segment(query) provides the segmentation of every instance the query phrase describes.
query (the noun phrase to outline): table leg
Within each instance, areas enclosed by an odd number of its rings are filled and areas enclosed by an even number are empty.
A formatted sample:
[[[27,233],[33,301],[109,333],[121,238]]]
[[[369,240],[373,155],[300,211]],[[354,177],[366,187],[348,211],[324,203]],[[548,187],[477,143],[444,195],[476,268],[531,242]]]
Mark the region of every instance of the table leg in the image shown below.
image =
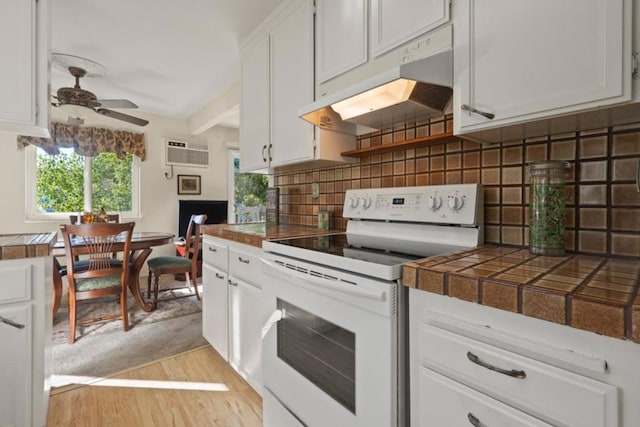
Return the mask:
[[[61,267],[56,257],[53,257],[53,293],[52,297],[53,301],[52,307],[53,305],[52,314],[53,318],[55,318],[60,305],[62,294],[62,279],[59,271]]]
[[[131,255],[130,263],[131,267],[129,282],[129,288],[133,295],[138,305],[146,312],[150,312],[154,310],[154,306],[152,302],[145,302],[145,301],[140,288],[140,273],[146,260],[152,252],[151,248],[147,248],[142,250],[133,252]]]

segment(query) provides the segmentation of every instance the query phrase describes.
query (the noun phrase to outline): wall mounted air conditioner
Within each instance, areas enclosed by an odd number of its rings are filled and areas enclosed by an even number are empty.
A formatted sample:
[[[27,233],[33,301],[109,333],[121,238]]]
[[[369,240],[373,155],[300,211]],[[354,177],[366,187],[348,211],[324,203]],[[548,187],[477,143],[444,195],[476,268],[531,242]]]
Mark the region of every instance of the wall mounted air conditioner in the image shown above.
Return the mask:
[[[173,139],[165,139],[165,164],[168,166],[175,166],[209,168],[209,146],[205,143],[196,143]]]

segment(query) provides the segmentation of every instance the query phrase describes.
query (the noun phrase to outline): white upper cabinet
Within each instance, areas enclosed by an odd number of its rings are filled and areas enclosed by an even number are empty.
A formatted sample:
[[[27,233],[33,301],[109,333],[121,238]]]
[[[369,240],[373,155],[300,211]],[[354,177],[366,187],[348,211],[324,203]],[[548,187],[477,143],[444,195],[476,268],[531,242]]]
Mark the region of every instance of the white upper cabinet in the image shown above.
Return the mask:
[[[631,100],[631,0],[542,0],[533,2],[526,0],[484,0],[480,2],[457,0],[454,5],[454,133],[464,134],[552,117],[625,102]]]
[[[313,139],[314,135],[313,126],[298,117],[298,108],[314,101],[313,58],[313,16],[312,3],[307,0],[294,3],[295,7],[270,34],[270,54],[271,66],[270,70],[271,98],[270,110],[271,114],[271,166],[279,166],[314,159]]]
[[[367,0],[317,0],[316,5],[316,82],[321,83],[366,62],[367,58]]]
[[[3,2],[0,15],[0,55],[2,62],[0,69],[0,131],[37,136],[49,136],[49,92],[49,65],[48,61],[49,49],[49,0],[9,0]]]
[[[269,37],[264,37],[248,50],[243,57],[241,65],[241,95],[240,118],[240,130],[241,160],[240,165],[241,171],[253,171],[269,167],[269,118],[269,97],[270,93],[269,80]]]
[[[449,21],[449,0],[371,0],[371,12],[370,39],[372,56],[378,56]]]
[[[298,117],[298,110],[314,101],[314,18],[312,0],[291,0],[286,2],[259,28],[259,38],[243,49],[242,62],[240,148],[240,167],[242,172],[264,172],[273,167],[312,162],[317,165],[341,163],[355,160],[341,157],[339,153],[354,149],[356,141],[354,136],[328,131],[316,131],[312,125]]]

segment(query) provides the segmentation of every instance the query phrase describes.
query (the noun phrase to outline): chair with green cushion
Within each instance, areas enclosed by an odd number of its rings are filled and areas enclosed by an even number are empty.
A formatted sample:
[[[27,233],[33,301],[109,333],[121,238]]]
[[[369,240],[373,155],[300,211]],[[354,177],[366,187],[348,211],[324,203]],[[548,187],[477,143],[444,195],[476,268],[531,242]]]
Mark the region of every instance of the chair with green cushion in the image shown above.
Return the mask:
[[[198,300],[200,299],[197,281],[198,259],[198,255],[200,247],[201,231],[201,226],[207,219],[207,214],[200,214],[198,215],[192,215],[189,222],[185,238],[185,248],[183,256],[164,256],[148,259],[147,264],[149,269],[147,293],[150,297],[152,279],[154,279],[154,294],[153,298],[154,306],[156,306],[158,301],[159,285],[159,279],[161,275],[170,274],[185,274],[186,282],[189,289],[193,289]]]
[[[129,323],[127,307],[127,289],[129,277],[129,259],[131,238],[135,223],[119,223],[61,224],[61,230],[66,252],[69,304],[69,343],[74,343],[76,336],[76,323],[87,324],[121,317],[124,331],[129,331]],[[112,295],[119,295],[120,313],[116,314],[110,314],[91,319],[87,319],[77,322],[76,303],[81,300],[105,297]],[[122,259],[118,260],[112,259],[114,242],[124,243]],[[82,255],[83,259],[79,262],[74,261]]]

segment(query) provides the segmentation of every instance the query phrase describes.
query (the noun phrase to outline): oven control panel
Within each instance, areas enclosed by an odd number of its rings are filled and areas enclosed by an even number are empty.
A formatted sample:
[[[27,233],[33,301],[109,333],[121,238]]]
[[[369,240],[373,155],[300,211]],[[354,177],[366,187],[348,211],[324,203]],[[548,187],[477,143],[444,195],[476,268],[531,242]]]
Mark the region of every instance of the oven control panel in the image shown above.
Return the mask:
[[[366,189],[354,189],[346,191],[343,212],[343,217],[353,219],[362,219],[453,224],[472,225],[481,222],[483,217],[483,192],[481,184],[456,184],[413,187],[401,187]]]

